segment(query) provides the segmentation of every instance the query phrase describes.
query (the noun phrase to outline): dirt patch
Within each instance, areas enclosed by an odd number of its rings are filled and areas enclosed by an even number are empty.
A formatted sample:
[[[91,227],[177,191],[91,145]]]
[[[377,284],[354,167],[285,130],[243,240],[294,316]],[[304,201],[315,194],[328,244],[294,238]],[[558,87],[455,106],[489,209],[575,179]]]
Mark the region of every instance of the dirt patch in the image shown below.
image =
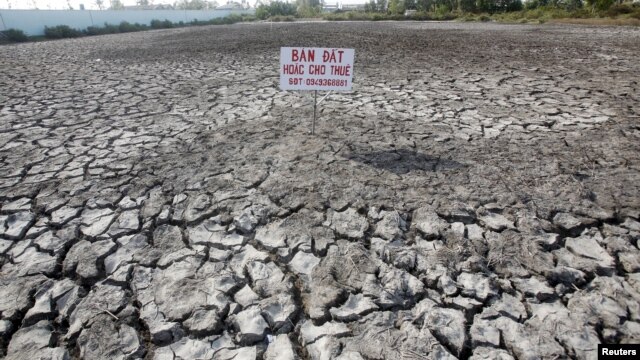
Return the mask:
[[[640,32],[637,28],[433,22],[313,22],[307,23],[262,23],[152,31],[0,47],[0,159],[3,171],[0,175],[0,353],[14,359],[23,356],[83,356],[207,358],[222,357],[334,358],[517,357],[591,357],[600,342],[637,342],[640,331],[638,240],[640,233],[640,129],[638,125]],[[278,53],[281,46],[345,47],[356,49],[353,92],[332,94],[322,103],[315,136],[309,135],[312,111],[310,94],[278,90]]]

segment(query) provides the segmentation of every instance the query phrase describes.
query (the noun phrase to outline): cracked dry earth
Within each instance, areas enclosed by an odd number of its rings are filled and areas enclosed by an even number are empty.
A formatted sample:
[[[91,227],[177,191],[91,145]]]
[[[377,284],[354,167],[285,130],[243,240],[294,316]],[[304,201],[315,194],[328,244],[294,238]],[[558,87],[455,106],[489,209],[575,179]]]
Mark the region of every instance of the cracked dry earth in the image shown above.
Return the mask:
[[[0,355],[10,359],[507,359],[596,358],[597,343],[640,342],[640,224],[639,29],[566,26],[511,26],[488,23],[349,23],[246,24],[157,31],[0,47]],[[356,53],[354,92],[333,94],[322,104],[316,136],[310,136],[310,95],[277,90],[279,46],[355,47]]]

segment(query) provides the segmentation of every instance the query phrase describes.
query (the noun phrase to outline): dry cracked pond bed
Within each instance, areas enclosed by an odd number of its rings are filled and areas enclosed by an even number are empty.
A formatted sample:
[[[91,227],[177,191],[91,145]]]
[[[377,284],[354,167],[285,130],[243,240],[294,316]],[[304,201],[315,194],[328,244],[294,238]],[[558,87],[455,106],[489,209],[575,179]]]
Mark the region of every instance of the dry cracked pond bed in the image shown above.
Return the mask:
[[[638,123],[640,30],[628,28],[388,22],[382,23],[252,24],[157,31],[0,47],[0,355],[10,359],[296,359],[478,359],[595,358],[597,343],[640,342],[640,128]],[[277,90],[278,47],[294,45],[356,48],[354,92],[331,95],[323,104],[316,136],[309,136],[311,110],[308,95]]]

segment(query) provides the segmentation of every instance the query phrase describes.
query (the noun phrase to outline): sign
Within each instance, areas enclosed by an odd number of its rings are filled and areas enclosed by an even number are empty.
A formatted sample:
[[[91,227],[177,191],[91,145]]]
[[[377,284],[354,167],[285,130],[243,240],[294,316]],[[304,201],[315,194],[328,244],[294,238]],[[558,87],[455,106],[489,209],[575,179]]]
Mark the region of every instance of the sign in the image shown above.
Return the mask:
[[[326,48],[282,47],[280,55],[280,89],[285,90],[348,91],[352,88],[354,49]]]

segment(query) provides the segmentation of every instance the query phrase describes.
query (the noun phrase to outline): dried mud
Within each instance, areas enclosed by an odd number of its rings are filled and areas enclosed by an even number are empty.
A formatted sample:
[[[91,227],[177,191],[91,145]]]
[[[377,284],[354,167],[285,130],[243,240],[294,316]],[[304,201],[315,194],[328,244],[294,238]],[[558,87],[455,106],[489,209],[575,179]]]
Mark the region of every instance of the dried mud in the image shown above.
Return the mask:
[[[248,24],[153,31],[0,47],[0,355],[10,359],[41,358],[145,359],[477,359],[596,358],[597,343],[640,342],[640,131],[638,107],[640,100],[640,29],[618,27],[546,26],[421,22]],[[310,93],[280,91],[277,87],[280,46],[346,47],[356,49],[353,92],[331,94],[321,105],[315,136],[309,134],[312,112]]]

